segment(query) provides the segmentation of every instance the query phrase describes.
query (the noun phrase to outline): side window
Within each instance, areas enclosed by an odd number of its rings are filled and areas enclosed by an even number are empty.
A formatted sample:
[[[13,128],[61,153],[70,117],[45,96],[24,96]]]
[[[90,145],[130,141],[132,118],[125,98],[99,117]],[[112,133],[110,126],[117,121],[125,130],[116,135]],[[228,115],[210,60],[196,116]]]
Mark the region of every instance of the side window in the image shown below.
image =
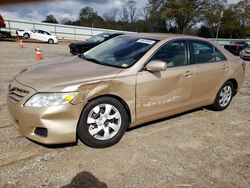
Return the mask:
[[[218,62],[221,61],[226,61],[227,60],[225,56],[216,48],[214,48],[215,50],[216,61]]]
[[[44,34],[49,35],[51,34],[49,33],[45,31],[44,30]]]
[[[199,41],[192,41],[191,44],[193,52],[193,57],[194,63],[199,64],[204,63],[208,63],[215,62],[216,60],[214,51],[214,47],[210,44],[205,42]]]
[[[172,41],[174,42],[170,42],[161,47],[160,48],[153,56],[151,59],[152,60],[159,60],[163,61],[167,63],[167,67],[176,67],[186,65],[188,64],[188,56],[187,45],[185,41]]]

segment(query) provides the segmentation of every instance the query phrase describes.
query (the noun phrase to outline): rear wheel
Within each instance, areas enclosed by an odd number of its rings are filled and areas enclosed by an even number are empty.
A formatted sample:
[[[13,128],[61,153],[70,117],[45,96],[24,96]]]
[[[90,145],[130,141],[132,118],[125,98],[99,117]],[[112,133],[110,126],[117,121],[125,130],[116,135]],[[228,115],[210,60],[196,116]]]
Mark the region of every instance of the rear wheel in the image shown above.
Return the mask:
[[[54,40],[53,39],[49,39],[48,42],[49,44],[53,44],[54,42]]]
[[[24,40],[25,39],[31,38],[30,37],[29,33],[25,33],[23,36]]]
[[[78,125],[77,132],[79,137],[81,141],[88,145],[92,147],[98,148],[102,148],[111,146],[117,143],[121,139],[125,132],[127,128],[129,123],[128,119],[128,115],[123,105],[117,100],[113,98],[109,97],[102,97],[92,101],[87,105],[82,114]]]
[[[227,108],[231,102],[232,98],[234,94],[234,89],[233,84],[229,81],[227,81],[227,82],[222,85],[224,86],[222,86],[217,94],[216,98],[214,102],[210,107],[212,110],[219,111],[223,110]]]

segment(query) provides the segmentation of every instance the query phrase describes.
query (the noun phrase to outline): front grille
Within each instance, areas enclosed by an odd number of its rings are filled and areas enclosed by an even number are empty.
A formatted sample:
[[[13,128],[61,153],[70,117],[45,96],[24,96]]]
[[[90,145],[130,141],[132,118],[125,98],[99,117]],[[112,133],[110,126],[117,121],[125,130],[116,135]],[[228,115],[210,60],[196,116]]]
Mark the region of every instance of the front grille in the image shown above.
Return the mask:
[[[29,92],[26,90],[15,87],[11,88],[9,90],[9,97],[10,101],[14,103],[15,104],[16,104],[22,100],[22,98],[26,96]]]

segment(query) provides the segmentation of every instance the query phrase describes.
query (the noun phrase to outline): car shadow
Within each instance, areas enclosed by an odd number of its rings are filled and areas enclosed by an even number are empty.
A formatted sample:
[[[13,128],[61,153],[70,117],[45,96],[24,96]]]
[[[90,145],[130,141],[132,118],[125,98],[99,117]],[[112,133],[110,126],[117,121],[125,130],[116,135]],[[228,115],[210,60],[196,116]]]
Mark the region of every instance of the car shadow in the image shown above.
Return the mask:
[[[138,125],[134,127],[130,127],[127,129],[127,133],[128,132],[138,129],[154,124],[164,121],[165,121],[176,118],[182,116],[186,115],[187,114],[203,110],[203,109],[207,109],[204,107],[199,108],[195,109],[185,112],[174,115],[159,119],[145,123]]]
[[[37,142],[28,138],[27,138],[28,140],[36,144],[49,149],[54,149],[65,148],[75,146],[77,145],[78,141],[72,143],[60,144],[45,144]]]
[[[108,187],[106,183],[102,182],[91,173],[86,171],[81,171],[83,172],[78,173],[71,181],[69,184],[62,187],[60,188],[106,188]]]

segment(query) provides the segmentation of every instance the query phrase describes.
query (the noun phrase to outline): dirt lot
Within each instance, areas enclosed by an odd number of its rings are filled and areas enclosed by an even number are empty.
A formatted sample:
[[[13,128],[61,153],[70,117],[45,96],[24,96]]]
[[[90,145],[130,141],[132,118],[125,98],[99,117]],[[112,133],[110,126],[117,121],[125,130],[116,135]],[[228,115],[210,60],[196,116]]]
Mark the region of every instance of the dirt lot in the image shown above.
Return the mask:
[[[0,42],[0,169],[0,187],[120,187],[144,187],[250,187],[250,62],[247,62],[247,73],[244,85],[227,110],[220,112],[215,112],[204,109],[200,109],[174,117],[145,125],[127,132],[121,141],[115,146],[105,149],[94,149],[86,146],[79,141],[77,145],[49,148],[39,145],[21,136],[13,127],[7,111],[6,102],[7,86],[12,77],[25,67],[36,64],[34,48],[39,45],[46,60],[60,56],[63,57],[70,56],[67,44],[52,45],[25,43],[25,49],[20,49],[16,42]]]

